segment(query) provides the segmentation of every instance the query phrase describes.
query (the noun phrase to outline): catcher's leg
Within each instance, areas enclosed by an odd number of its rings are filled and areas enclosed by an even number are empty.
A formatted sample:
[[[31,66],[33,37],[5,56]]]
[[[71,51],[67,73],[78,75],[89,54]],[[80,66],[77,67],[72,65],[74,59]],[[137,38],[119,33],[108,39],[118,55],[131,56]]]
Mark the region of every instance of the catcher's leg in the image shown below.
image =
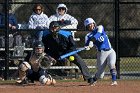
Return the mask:
[[[19,67],[19,80],[16,81],[17,83],[22,84],[27,83],[27,79],[26,75],[27,75],[26,71],[29,69],[31,69],[31,67],[29,63],[28,62],[24,62],[20,64]]]

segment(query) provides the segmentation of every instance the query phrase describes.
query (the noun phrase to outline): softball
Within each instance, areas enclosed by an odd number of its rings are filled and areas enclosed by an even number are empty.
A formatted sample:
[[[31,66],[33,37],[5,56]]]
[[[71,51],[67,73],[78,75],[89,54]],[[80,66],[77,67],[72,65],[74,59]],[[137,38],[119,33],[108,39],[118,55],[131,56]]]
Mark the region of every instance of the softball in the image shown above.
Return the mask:
[[[74,61],[74,56],[70,56],[69,59],[69,61]]]

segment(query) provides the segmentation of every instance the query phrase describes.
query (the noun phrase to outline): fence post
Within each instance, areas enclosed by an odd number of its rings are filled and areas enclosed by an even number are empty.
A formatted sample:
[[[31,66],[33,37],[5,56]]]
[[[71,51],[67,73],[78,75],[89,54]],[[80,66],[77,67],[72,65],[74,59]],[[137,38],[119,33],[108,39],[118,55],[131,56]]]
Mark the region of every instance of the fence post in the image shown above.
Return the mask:
[[[5,6],[4,5],[5,9],[5,14],[4,12],[5,16],[5,71],[4,78],[6,81],[9,77],[9,0],[5,0],[5,4],[4,2]]]
[[[115,0],[115,44],[116,58],[116,66],[117,74],[117,78],[120,79],[120,60],[119,47],[119,37],[120,39],[119,32],[119,11],[120,13],[119,8],[119,0]]]

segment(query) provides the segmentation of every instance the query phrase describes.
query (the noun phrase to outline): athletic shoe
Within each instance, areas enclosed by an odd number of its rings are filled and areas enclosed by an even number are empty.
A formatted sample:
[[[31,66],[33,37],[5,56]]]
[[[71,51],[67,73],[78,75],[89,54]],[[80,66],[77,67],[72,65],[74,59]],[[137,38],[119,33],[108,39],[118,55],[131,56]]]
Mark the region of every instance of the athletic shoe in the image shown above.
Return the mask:
[[[112,86],[118,85],[117,82],[118,81],[114,81],[111,83],[111,87]]]
[[[94,79],[96,78],[92,78],[88,79],[88,82],[90,86],[95,86],[95,85],[97,81],[97,80]]]
[[[26,79],[22,80],[19,80],[15,82],[18,84],[22,84],[20,85],[29,84],[28,80]]]
[[[91,86],[96,86],[94,85],[98,82],[97,81],[93,81],[95,82],[88,84]]]

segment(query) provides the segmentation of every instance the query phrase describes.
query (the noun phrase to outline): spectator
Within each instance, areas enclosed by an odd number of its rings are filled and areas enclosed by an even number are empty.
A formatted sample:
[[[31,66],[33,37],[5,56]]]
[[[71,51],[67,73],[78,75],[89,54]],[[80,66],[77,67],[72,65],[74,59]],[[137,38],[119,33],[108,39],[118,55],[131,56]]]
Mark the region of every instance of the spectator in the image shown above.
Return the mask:
[[[9,24],[9,29],[17,29],[18,28],[16,16],[12,13],[12,10],[10,6],[8,13],[9,11],[9,16],[8,14],[9,18],[8,17],[9,21],[8,19],[9,23],[8,26]],[[4,28],[5,26],[5,9],[3,5],[1,8],[2,9],[0,15],[0,28]],[[2,34],[0,34],[0,39],[1,43],[0,41],[0,47],[5,47],[5,36]],[[13,47],[14,39],[13,34],[10,33],[9,36],[9,47]],[[0,57],[3,58],[5,57],[5,52],[3,51],[0,52]],[[2,61],[0,65],[3,66],[4,66],[3,63]],[[2,73],[0,72],[1,73],[0,76],[2,76]],[[12,54],[11,51],[10,54]]]
[[[50,24],[49,31],[43,38],[42,40],[44,44],[45,48],[45,52],[57,60],[57,63],[64,63],[66,60],[65,59],[60,61],[60,60],[57,59],[62,55],[72,51],[76,50],[75,42],[74,41],[72,37],[71,32],[62,30],[60,30],[60,26],[58,22],[56,21],[52,21]],[[74,62],[73,60],[72,62],[78,66],[81,71],[83,75],[85,80],[88,80],[88,83],[92,84],[92,80],[93,80],[91,75],[90,74],[88,70],[88,66],[87,68],[86,64],[78,54],[73,55],[75,58]]]
[[[9,29],[17,29],[18,28],[16,16],[12,13],[12,10],[10,6],[8,13],[9,12],[8,18],[9,16],[8,20],[9,18],[8,22],[9,20],[9,24],[7,25],[9,25]],[[2,28],[6,27],[5,24],[5,16],[4,12],[5,14],[5,9],[3,8],[1,13],[0,14],[0,28]],[[15,36],[17,32],[11,33],[10,31],[9,34],[9,47],[13,47],[14,41],[14,34]],[[0,36],[1,41],[3,41],[3,44],[2,42],[0,46],[2,47],[5,47],[5,36],[1,35],[3,36]],[[21,40],[20,42],[22,42]]]
[[[40,4],[36,4],[33,9],[33,12],[29,19],[29,29],[39,29],[43,30],[44,29],[48,29],[49,28],[49,24],[50,22],[48,17],[45,13],[44,15],[44,9],[43,5]],[[40,42],[42,39],[43,31],[39,32],[37,32],[36,34],[37,36],[37,38]]]
[[[16,17],[12,12],[12,11],[10,7],[9,14],[9,28],[12,29],[18,29],[17,21]]]
[[[95,21],[91,18],[87,18],[84,22],[84,24],[87,30],[90,31],[85,37],[85,45],[88,46],[92,40],[93,43],[96,47],[98,51],[97,54],[97,71],[94,78],[93,79],[95,84],[96,82],[101,76],[104,71],[106,66],[108,65],[110,69],[110,72],[112,77],[112,81],[111,85],[117,85],[116,76],[117,72],[116,74],[116,66],[115,68],[116,60],[116,53],[112,47],[108,37],[105,31],[103,26],[101,25],[97,26]]]
[[[18,28],[16,16],[13,14],[11,8],[9,8],[9,28],[12,29],[17,29]],[[0,14],[0,27],[4,27],[5,23],[5,19],[4,8],[3,10]]]
[[[26,58],[25,57],[25,61],[20,64],[19,67],[19,78],[21,79],[17,80],[18,85],[19,84],[28,84],[28,82],[30,79],[33,84],[35,80],[36,81],[40,81],[40,83],[50,85],[50,84],[54,84],[56,83],[55,79],[53,79],[50,75],[46,73],[46,70],[40,67],[39,62],[43,60],[41,59],[45,57],[49,58],[55,62],[56,61],[45,53],[44,52],[44,45],[41,41],[37,41],[36,43],[35,41],[34,47],[34,51],[32,53],[28,54]]]
[[[77,29],[78,22],[77,19],[76,19],[72,16],[68,14],[67,13],[68,9],[66,5],[64,4],[59,4],[56,10],[56,14],[53,15],[49,17],[50,22],[54,21],[58,21],[60,26],[63,28],[61,29]]]

